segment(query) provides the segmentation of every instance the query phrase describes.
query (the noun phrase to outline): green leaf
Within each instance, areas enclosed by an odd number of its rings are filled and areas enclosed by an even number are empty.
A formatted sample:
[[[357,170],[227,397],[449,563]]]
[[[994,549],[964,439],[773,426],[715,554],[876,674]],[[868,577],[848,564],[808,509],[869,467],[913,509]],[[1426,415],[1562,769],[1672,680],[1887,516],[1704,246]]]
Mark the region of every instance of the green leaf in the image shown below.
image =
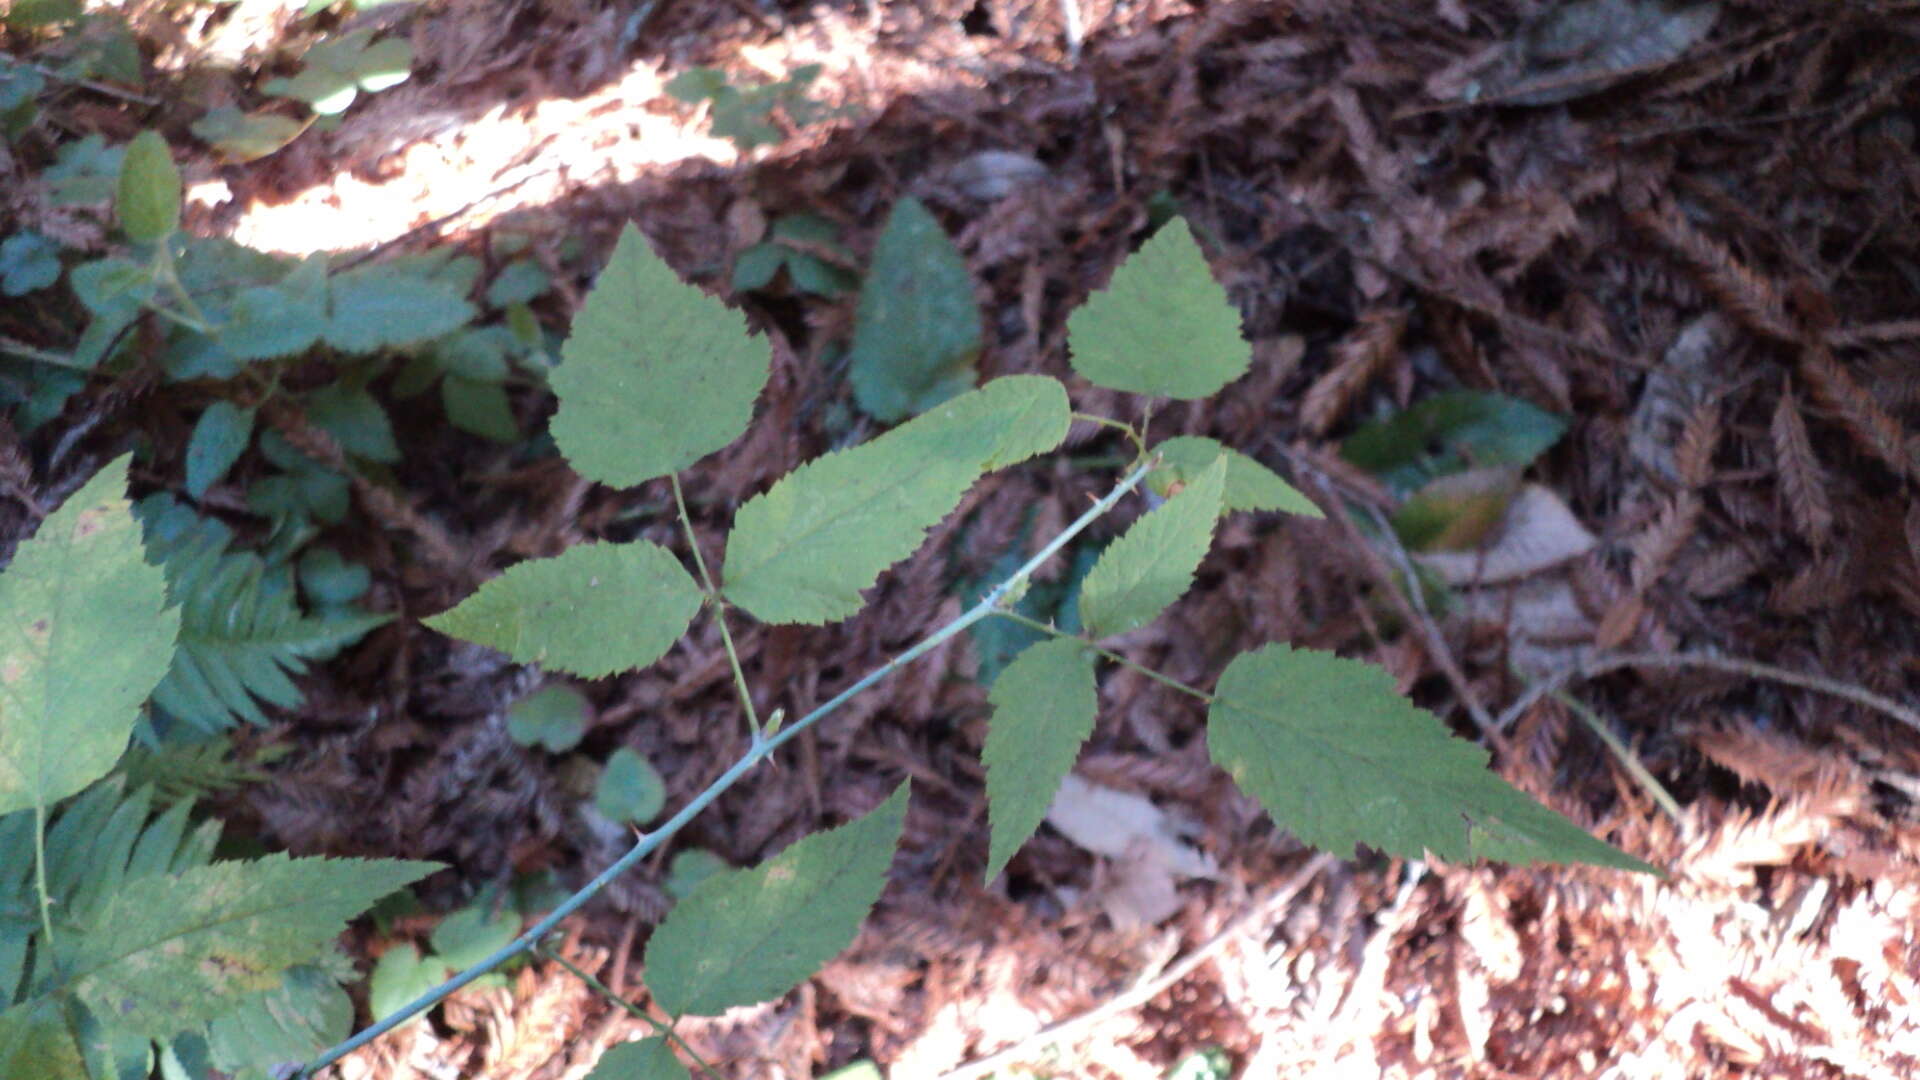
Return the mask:
[[[208,406],[196,423],[186,449],[185,486],[188,494],[197,499],[203,498],[207,491],[224,476],[250,443],[255,416],[254,409],[242,409],[226,400],[219,400]]]
[[[1219,515],[1227,468],[1226,460],[1218,458],[1182,490],[1139,520],[1104,552],[1086,578],[1080,600],[1081,621],[1095,639],[1138,629],[1180,598],[1191,587],[1194,574],[1211,544],[1214,524]]]
[[[227,161],[238,163],[250,162],[275,153],[307,129],[313,122],[311,118],[303,121],[266,111],[248,112],[234,106],[222,106],[210,110],[190,125],[189,130]]]
[[[707,879],[669,913],[647,944],[644,970],[656,1000],[671,1015],[716,1015],[733,1007],[771,1000],[790,991],[850,944],[881,892],[906,815],[909,786],[903,783],[885,803],[853,823],[807,836],[753,870],[726,870]]]
[[[508,733],[515,742],[526,747],[543,746],[550,752],[563,753],[577,745],[585,732],[588,702],[580,692],[562,683],[552,683],[520,700],[509,708],[507,719]]]
[[[971,389],[976,381],[975,361],[981,347],[981,315],[973,295],[973,283],[961,255],[940,225],[918,200],[907,196],[896,204],[878,241],[860,295],[848,372],[858,405],[883,422],[896,422]]]
[[[955,508],[966,490],[986,469],[1002,467],[1051,448],[1064,439],[1071,413],[1059,382],[1039,376],[1010,376],[950,401],[862,445],[824,456],[801,466],[740,508],[727,545],[724,590],[729,599],[769,623],[824,623],[852,615],[862,607],[860,594],[885,568],[915,551],[928,529]]]
[[[215,1066],[231,1074],[248,1068],[266,1070],[277,1064],[307,1060],[345,1038],[352,1031],[353,1003],[330,974],[317,966],[303,965],[287,969],[279,986],[244,999],[238,1005],[214,1019],[207,1030],[208,1048]]]
[[[1074,369],[1096,385],[1129,392],[1193,399],[1210,396],[1245,373],[1251,361],[1251,347],[1241,335],[1239,314],[1209,270],[1207,262],[1183,218],[1168,223],[1117,269],[1107,289],[1094,295],[1069,317],[1069,345]]]
[[[1223,498],[1223,512],[1276,510],[1317,518],[1324,516],[1320,509],[1283,479],[1259,462],[1210,438],[1195,436],[1180,436],[1157,444],[1152,451],[1163,459],[1163,465],[1148,476],[1147,484],[1155,492],[1163,496],[1170,494],[1174,484],[1189,483],[1223,454],[1228,462]]]
[[[549,427],[562,452],[582,475],[613,487],[629,487],[687,467],[736,439],[750,423],[754,404],[770,373],[765,345],[749,337],[743,316],[683,281],[649,247],[640,232],[630,225],[623,231],[612,257],[580,311],[562,351],[563,361],[548,378],[561,403]]]
[[[664,807],[666,795],[665,782],[651,762],[630,747],[621,747],[611,755],[601,773],[596,789],[595,804],[600,813],[610,820],[623,823],[643,824],[657,816]]]
[[[498,442],[511,444],[519,441],[521,433],[505,389],[498,382],[488,382],[449,374],[441,382],[442,403],[449,420],[456,428]]]
[[[713,852],[698,848],[688,848],[676,853],[670,864],[668,876],[662,884],[668,894],[678,900],[683,900],[706,879],[729,868],[726,862]]]
[[[1342,855],[1360,843],[1405,858],[1435,857],[1452,861],[1486,858],[1518,863],[1577,862],[1651,872],[1646,864],[1606,845],[1489,772],[1485,750],[1449,734],[1441,721],[1396,694],[1391,676],[1378,667],[1328,653],[1271,645],[1237,657],[1220,677],[1209,716],[1208,739],[1212,759],[1300,840]]]
[[[116,213],[127,236],[140,244],[158,242],[178,229],[181,213],[182,181],[165,139],[155,131],[143,131],[127,145],[118,181]]]
[[[298,573],[302,590],[311,603],[324,607],[336,607],[348,604],[364,595],[371,586],[371,572],[365,565],[347,562],[333,547],[307,547],[298,561]]]
[[[34,29],[78,20],[85,14],[81,0],[14,0],[0,22],[14,29]]]
[[[140,705],[166,672],[179,626],[179,614],[168,606],[164,576],[145,561],[139,533],[124,496],[129,456],[120,457],[101,470],[42,523],[34,537],[21,543],[0,580],[0,812],[51,805],[108,772],[124,751]]]
[[[390,948],[380,956],[369,979],[369,1014],[378,1021],[396,1012],[444,980],[451,973],[448,965],[437,958],[422,958],[417,948],[411,943],[403,943]],[[411,1019],[406,1026],[411,1026],[425,1018],[423,1013]]]
[[[450,914],[436,926],[429,939],[435,957],[453,969],[462,970],[478,963],[512,942],[520,933],[520,917],[511,907],[502,906],[496,911],[490,903],[477,902]]]
[[[28,1000],[0,1013],[0,1076],[57,1080],[86,1080],[88,1074],[78,1046],[62,1015],[58,998],[44,996]]]
[[[236,716],[261,725],[267,721],[254,699],[285,708],[297,707],[304,698],[289,676],[305,670],[305,661],[327,659],[391,617],[353,612],[310,618],[299,609],[291,568],[281,564],[270,565],[254,552],[228,552],[232,531],[216,520],[202,517],[163,493],[143,499],[139,508],[151,557],[163,563],[170,597],[181,605],[179,646],[166,677],[153,691],[154,702],[172,715],[210,734],[231,726]],[[269,431],[260,441],[264,452],[276,437]],[[290,476],[269,479],[295,483]]]
[[[0,241],[0,295],[18,297],[53,284],[58,280],[62,268],[59,257],[60,245],[36,232],[22,231]]]
[[[769,285],[789,256],[789,250],[772,242],[764,242],[752,246],[741,252],[735,260],[730,284],[733,291],[737,293],[758,290]]]
[[[985,880],[991,882],[1036,829],[1093,726],[1098,705],[1091,655],[1083,641],[1058,637],[1028,648],[996,679],[989,697],[993,711],[982,757],[987,770],[986,787],[991,827],[991,845]]]
[[[384,464],[400,462],[402,456],[384,407],[367,390],[334,381],[308,394],[303,404],[310,422],[330,433],[347,454]]]
[[[317,114],[332,115],[345,111],[354,101],[359,91],[378,92],[408,79],[413,56],[409,41],[395,37],[372,42],[373,29],[364,27],[317,43],[302,57],[303,69],[293,77],[268,80],[262,87],[263,92],[306,102]]]
[[[312,960],[345,925],[383,896],[436,870],[439,864],[393,860],[294,859],[280,853],[255,860],[224,862],[141,881],[140,887],[117,894],[80,933],[61,936],[60,943],[75,995],[97,1014],[112,1017],[116,1028],[164,1039],[221,1015],[237,996],[276,987],[285,968]]]
[[[347,352],[364,353],[427,341],[460,328],[472,320],[476,311],[455,286],[406,267],[387,264],[371,264],[336,274],[330,282],[331,308],[324,338],[328,344]]]
[[[611,1047],[603,1054],[585,1080],[690,1080],[690,1071],[674,1056],[666,1036],[655,1036],[642,1040],[625,1042]]]
[[[505,308],[515,304],[527,303],[546,293],[551,287],[551,280],[546,270],[537,262],[530,259],[521,259],[503,266],[487,287],[486,298],[488,305],[497,308]]]
[[[326,257],[318,254],[299,263],[276,284],[250,286],[236,293],[225,325],[219,329],[218,344],[233,357],[244,361],[292,356],[313,346],[327,330],[329,290]]]
[[[1374,474],[1403,496],[1409,494],[1429,481],[1471,467],[1509,466],[1524,469],[1562,437],[1567,422],[1520,399],[1496,393],[1461,390],[1440,393],[1388,419],[1363,426],[1347,439],[1340,452],[1344,459]]]
[[[455,608],[424,621],[433,629],[505,652],[519,662],[539,664],[590,678],[653,664],[680,638],[701,606],[704,595],[673,554],[653,543],[635,542],[623,544],[593,543],[576,546],[555,557],[521,562],[485,584]]]

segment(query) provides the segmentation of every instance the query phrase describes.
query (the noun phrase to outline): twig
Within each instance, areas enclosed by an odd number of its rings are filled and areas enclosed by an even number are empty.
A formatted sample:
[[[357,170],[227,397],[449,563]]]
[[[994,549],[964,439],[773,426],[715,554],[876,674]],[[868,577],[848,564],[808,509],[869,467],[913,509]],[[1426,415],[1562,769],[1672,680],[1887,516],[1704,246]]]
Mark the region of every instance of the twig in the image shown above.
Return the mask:
[[[323,1052],[293,1075],[306,1079],[430,1008],[520,952],[533,947],[559,923],[668,840],[730,788],[784,745],[856,696],[990,616],[1013,590],[1024,585],[1034,572],[1142,482],[1151,468],[1145,463],[1131,471],[1103,497],[967,611],[903,653],[864,676],[803,717],[768,738],[756,739],[746,753],[663,824],[639,838],[633,847],[522,934],[487,957],[426,992],[373,1025]]]
[[[1144,1005],[1186,978],[1244,930],[1290,901],[1317,876],[1336,863],[1332,856],[1320,852],[1311,858],[1288,880],[1263,899],[1250,905],[1218,932],[1158,974],[1144,977],[1128,990],[1079,1015],[1048,1026],[1010,1046],[940,1076],[938,1080],[972,1080],[1036,1057],[1045,1046],[1076,1039],[1111,1017]]]
[[[1852,684],[1818,675],[1790,670],[1746,659],[1694,652],[1674,654],[1615,654],[1595,657],[1553,673],[1534,685],[1503,713],[1498,722],[1504,730],[1542,699],[1573,681],[1628,668],[1705,668],[1810,689],[1847,700],[1880,713],[1920,732],[1920,710]]]

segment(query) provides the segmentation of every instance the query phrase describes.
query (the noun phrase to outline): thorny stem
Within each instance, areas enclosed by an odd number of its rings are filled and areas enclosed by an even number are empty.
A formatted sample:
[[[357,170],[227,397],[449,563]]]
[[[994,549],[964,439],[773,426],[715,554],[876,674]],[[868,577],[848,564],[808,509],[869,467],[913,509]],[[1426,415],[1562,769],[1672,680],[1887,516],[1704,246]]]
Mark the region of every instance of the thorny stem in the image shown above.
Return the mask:
[[[764,734],[726,618],[726,606],[718,587],[707,566],[686,504],[678,473],[669,474],[680,522],[697,568],[714,611],[715,622],[719,629],[735,683],[736,690],[745,710],[751,730],[757,742]]]
[[[825,716],[901,668],[933,650],[995,612],[1005,597],[1026,582],[1032,573],[1142,482],[1152,465],[1146,462],[1129,472],[1120,482],[998,586],[993,587],[974,607],[771,737],[755,741],[741,758],[660,827],[641,836],[631,849],[515,940],[361,1032],[330,1049],[294,1075],[307,1078],[425,1011],[517,954],[537,945],[551,930],[609,884],[663,844],[762,761]]]
[[[664,1023],[626,999],[560,954],[543,946],[536,946],[533,950],[536,954],[556,962],[595,991],[621,1007],[631,1015],[645,1022],[692,1058],[703,1073],[715,1080],[724,1080],[712,1065],[707,1062],[681,1037],[670,1023]]]
[[[1069,633],[1056,627],[1008,609],[999,609],[992,614],[1030,628],[1053,636],[1077,640],[1104,658],[1128,668],[1184,694],[1190,695],[1210,705],[1215,700],[1213,696],[1163,673],[1140,664],[1116,652],[1109,650],[1078,635]]]

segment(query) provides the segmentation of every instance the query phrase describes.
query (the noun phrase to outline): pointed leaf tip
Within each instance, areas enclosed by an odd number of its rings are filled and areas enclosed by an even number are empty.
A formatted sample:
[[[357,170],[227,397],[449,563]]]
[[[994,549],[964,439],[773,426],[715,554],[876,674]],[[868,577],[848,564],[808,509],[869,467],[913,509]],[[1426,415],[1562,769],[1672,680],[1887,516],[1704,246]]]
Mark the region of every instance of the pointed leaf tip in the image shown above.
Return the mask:
[[[1083,584],[1080,605],[1082,623],[1096,639],[1130,631],[1146,624],[1187,592],[1212,540],[1214,526],[1221,509],[1229,461],[1221,456],[1163,505],[1144,516],[1103,552]]]
[[[687,467],[736,439],[751,422],[753,406],[770,374],[766,344],[750,337],[744,316],[684,281],[652,251],[636,227],[626,226],[612,256],[577,317],[550,382],[561,403],[550,425],[554,438],[575,469],[588,478],[615,487],[629,487]]]
[[[1437,718],[1401,697],[1384,669],[1329,653],[1270,645],[1234,658],[1219,680],[1208,720],[1208,746],[1214,761],[1262,804],[1275,821],[1308,843],[1345,857],[1359,843],[1405,858],[1435,857],[1452,861],[1488,858],[1519,863],[1579,863],[1650,872],[1650,866],[1609,846],[1511,786],[1487,768],[1486,750],[1450,734]]]
[[[1069,346],[1073,368],[1094,384],[1117,390],[1191,400],[1210,396],[1248,371],[1253,351],[1241,334],[1239,313],[1209,269],[1206,259],[1184,219],[1174,218],[1117,269],[1106,289],[1097,293],[1069,317]]]
[[[989,696],[993,711],[983,753],[992,838],[985,879],[990,883],[1037,828],[1092,728],[1098,708],[1092,659],[1084,642],[1071,638],[1057,638],[1028,647],[996,679]]]
[[[723,870],[706,879],[669,913],[647,944],[644,970],[656,1000],[671,1016],[716,1015],[732,1007],[761,1003],[786,994],[849,945],[880,894],[904,823],[908,802],[908,785],[903,783],[885,802],[865,816],[846,825],[805,837],[753,870]]]

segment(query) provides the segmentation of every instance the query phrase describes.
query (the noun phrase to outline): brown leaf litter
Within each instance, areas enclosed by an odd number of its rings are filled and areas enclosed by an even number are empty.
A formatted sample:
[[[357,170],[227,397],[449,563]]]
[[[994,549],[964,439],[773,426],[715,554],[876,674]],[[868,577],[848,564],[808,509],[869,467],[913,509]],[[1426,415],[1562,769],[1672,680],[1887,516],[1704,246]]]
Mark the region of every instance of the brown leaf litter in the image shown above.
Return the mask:
[[[1920,743],[1899,712],[1920,695],[1920,327],[1918,7],[1907,1],[1374,1],[998,0],[851,5],[650,4],[637,11],[555,0],[537,5],[434,4],[392,23],[416,50],[415,78],[258,163],[188,162],[196,226],[279,250],[527,236],[561,282],[542,314],[562,326],[622,222],[635,219],[683,274],[719,290],[757,220],[805,211],[830,219],[862,259],[895,198],[920,195],[958,238],[987,316],[986,370],[1064,373],[1064,318],[1139,240],[1161,191],[1187,214],[1244,317],[1256,370],[1221,398],[1159,410],[1154,434],[1207,433],[1277,466],[1334,510],[1387,511],[1391,499],[1333,453],[1353,425],[1448,388],[1496,389],[1570,417],[1569,435],[1526,476],[1526,502],[1458,567],[1450,609],[1405,592],[1405,553],[1372,548],[1344,520],[1231,519],[1187,601],[1127,644],[1130,656],[1204,687],[1236,650],[1279,639],[1379,661],[1414,699],[1494,746],[1502,775],[1672,876],[1662,881],[1579,869],[1457,868],[1384,860],[1315,864],[1206,761],[1199,711],[1127,671],[1111,674],[1079,776],[1187,819],[1220,876],[1176,883],[1171,917],[1123,927],[1100,902],[1124,868],[1044,828],[998,882],[983,886],[982,695],[963,641],[830,719],[691,826],[685,839],[742,866],[872,806],[904,775],[917,792],[889,891],[854,947],[787,999],[687,1026],[729,1076],[798,1077],[871,1056],[898,1077],[965,1076],[1017,1059],[1073,1077],[1154,1077],[1193,1048],[1223,1045],[1242,1075],[1900,1077],[1920,1069],[1913,906]],[[376,570],[375,603],[404,617],[307,682],[309,706],[264,735],[295,747],[235,820],[296,851],[436,857],[455,863],[428,898],[449,905],[519,869],[596,870],[627,842],[584,829],[553,765],[504,738],[503,711],[539,678],[417,626],[503,564],[593,538],[679,543],[657,485],[610,493],[451,433],[428,406],[395,404],[406,462],[356,493],[370,523],[330,537]],[[959,608],[951,586],[1035,528],[1057,527],[1106,482],[1101,470],[1050,461],[995,478],[875,591],[870,613],[831,630],[748,629],[741,647],[760,710],[805,711]],[[645,1031],[549,963],[536,963],[343,1063],[341,1077],[582,1077],[602,1047]],[[863,426],[836,427],[850,302],[753,295],[742,301],[771,344],[775,368],[755,430],[690,477],[697,519],[715,537],[739,499]],[[705,625],[652,670],[595,683],[585,753],[635,746],[685,800],[744,746],[723,648]],[[155,432],[162,466],[181,451],[185,390],[136,381],[90,392],[25,445],[4,431],[6,532],[15,537],[129,430]],[[667,77],[697,62],[755,81],[821,62],[820,97],[858,112],[744,157],[661,92]],[[637,943],[666,909],[663,853],[578,924],[564,954],[645,1002]],[[215,23],[174,27],[161,63],[239,40]],[[1577,705],[1681,808],[1677,818],[1575,718]],[[1079,409],[1137,416],[1138,403],[1070,381]],[[25,193],[0,187],[0,213],[62,227]],[[46,326],[8,310],[0,334],[33,343]],[[1073,455],[1114,453],[1111,438],[1082,426]],[[1804,677],[1754,679],[1741,657]]]

